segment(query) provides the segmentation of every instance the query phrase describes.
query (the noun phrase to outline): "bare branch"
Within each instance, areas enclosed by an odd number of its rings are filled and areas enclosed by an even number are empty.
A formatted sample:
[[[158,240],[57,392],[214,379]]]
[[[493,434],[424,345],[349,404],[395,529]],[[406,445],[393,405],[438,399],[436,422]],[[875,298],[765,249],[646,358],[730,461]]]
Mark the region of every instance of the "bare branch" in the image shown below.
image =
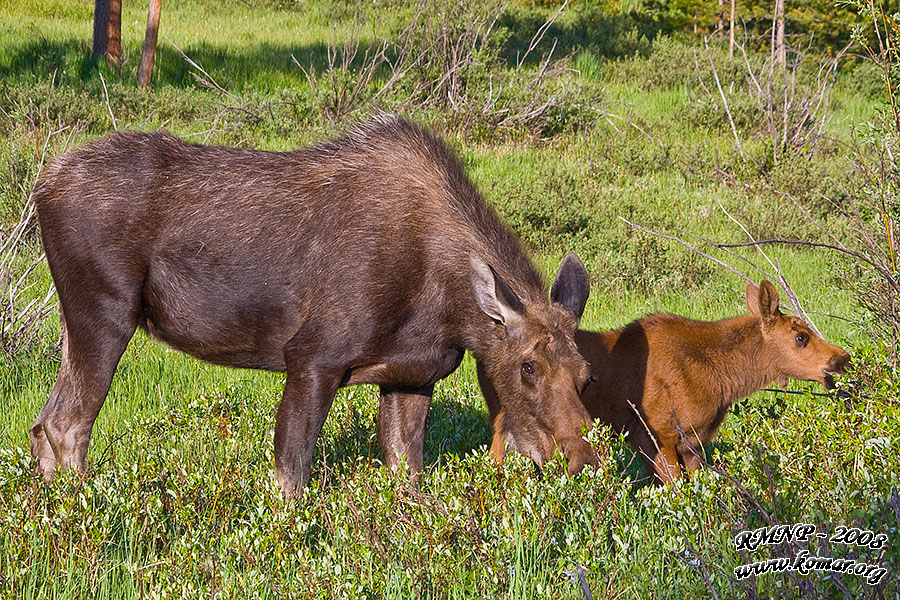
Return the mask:
[[[538,45],[543,38],[546,32],[558,18],[568,5],[571,0],[565,0],[555,13],[548,18],[545,22],[535,33],[531,40],[528,49],[517,59],[517,68],[522,66],[524,62],[533,49]],[[555,41],[554,46],[555,48],[556,42]]]
[[[624,222],[628,224],[637,230],[665,239],[673,240],[677,242],[698,254],[719,265],[750,283],[755,283],[751,278],[720,260],[715,258],[677,237],[656,232],[632,223],[622,217],[618,217]]]
[[[895,287],[898,287],[897,281],[893,277],[891,273],[880,265],[874,262],[862,253],[850,250],[844,247],[826,243],[784,238],[772,238],[763,240],[756,240],[751,242],[727,244],[714,244],[718,247],[723,248],[729,248],[755,246],[770,244],[799,245],[806,246],[826,248],[852,257],[876,269],[889,282]]]
[[[40,175],[47,158],[47,152],[51,142],[61,134],[72,129],[68,125],[48,132],[39,155],[39,160],[33,176],[32,185],[22,209],[19,220],[6,237],[0,239],[0,348],[8,354],[15,354],[30,345],[39,331],[41,326],[54,307],[50,302],[55,291],[52,283],[44,295],[25,301],[24,294],[34,287],[36,282],[26,285],[26,281],[31,273],[44,261],[44,253],[31,261],[18,276],[13,276],[13,266],[25,241],[26,234],[34,224],[35,210],[33,199],[34,183]],[[66,140],[66,144],[72,141],[70,135]]]
[[[103,88],[106,104],[111,120],[114,130],[118,131],[117,124],[110,104],[108,92],[106,84],[102,74],[98,72]]]
[[[706,49],[708,58],[711,65],[716,84],[724,107],[728,117],[738,151],[742,156],[746,156],[740,141],[733,118],[722,88],[708,42],[708,38],[704,36],[704,42]]]
[[[201,66],[189,57],[179,46],[166,36],[167,41],[179,52],[186,62],[203,74],[204,78],[192,71],[191,74],[197,82],[206,87],[217,90],[233,100],[238,101],[241,99],[229,92],[225,88],[218,84],[212,76]]]
[[[754,246],[770,265],[776,273],[778,281],[788,297],[794,313],[802,317],[816,334],[821,334],[801,305],[799,299],[786,279],[783,275],[779,264],[771,259],[762,249],[760,245],[756,244]],[[717,198],[717,202],[720,208],[726,215],[733,222],[741,229],[750,240],[755,242],[755,240],[746,227],[731,215],[725,208],[720,199]]]

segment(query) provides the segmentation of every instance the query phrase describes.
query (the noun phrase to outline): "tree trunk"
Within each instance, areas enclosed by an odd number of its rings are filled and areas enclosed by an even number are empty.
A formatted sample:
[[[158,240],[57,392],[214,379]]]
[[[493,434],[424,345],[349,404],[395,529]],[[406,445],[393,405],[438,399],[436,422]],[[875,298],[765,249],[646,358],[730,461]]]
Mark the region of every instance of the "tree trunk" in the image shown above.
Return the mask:
[[[775,49],[776,59],[778,63],[782,68],[786,67],[785,31],[785,9],[784,0],[776,0],[775,18],[777,24],[777,28],[775,44]]]
[[[716,27],[717,37],[721,38],[723,34],[724,28],[724,12],[725,0],[717,0]]]
[[[106,54],[108,45],[108,36],[110,0],[95,0],[95,6],[92,51],[91,53],[93,58],[98,58]]]
[[[95,0],[95,6],[92,49],[92,58],[106,57],[107,64],[119,70],[120,65],[121,43],[121,0]]]
[[[149,0],[149,9],[148,13],[147,26],[138,75],[138,83],[140,87],[145,88],[149,86],[152,74],[155,58],[158,35],[159,22],[161,9],[161,0]]]
[[[108,0],[109,9],[108,18],[108,27],[106,56],[108,65],[118,70],[120,67],[121,43],[121,0]]]
[[[730,12],[729,31],[729,58],[733,58],[734,52],[734,37],[735,15],[735,8],[736,0],[731,0]]]

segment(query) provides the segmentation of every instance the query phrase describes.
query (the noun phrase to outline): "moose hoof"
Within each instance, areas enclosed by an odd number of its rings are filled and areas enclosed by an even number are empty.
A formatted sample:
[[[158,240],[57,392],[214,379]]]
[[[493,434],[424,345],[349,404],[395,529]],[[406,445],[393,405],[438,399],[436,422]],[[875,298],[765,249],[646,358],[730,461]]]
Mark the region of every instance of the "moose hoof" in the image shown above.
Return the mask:
[[[30,432],[31,450],[32,454],[36,461],[35,472],[43,477],[45,481],[49,482],[54,476],[58,463],[48,440],[42,426],[38,424],[33,426]]]
[[[302,496],[305,485],[301,478],[276,468],[275,471],[275,478],[281,487],[283,500],[289,502]]]

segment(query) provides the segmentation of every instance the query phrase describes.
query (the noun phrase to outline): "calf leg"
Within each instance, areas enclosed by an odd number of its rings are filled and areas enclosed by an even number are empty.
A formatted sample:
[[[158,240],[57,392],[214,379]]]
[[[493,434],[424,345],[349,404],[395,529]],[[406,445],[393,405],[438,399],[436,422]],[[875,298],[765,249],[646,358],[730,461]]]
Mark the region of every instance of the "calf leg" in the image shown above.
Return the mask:
[[[663,444],[653,460],[654,470],[658,478],[663,482],[670,485],[673,481],[681,476],[676,448],[672,445],[667,444]]]
[[[700,468],[701,464],[700,457],[703,451],[702,448],[697,440],[681,441],[677,447],[678,453],[682,460],[685,468],[689,472],[695,472]]]
[[[644,463],[651,476],[657,471],[657,467],[656,460],[661,453],[658,439],[644,423],[642,419],[636,418],[631,420],[629,424],[624,427],[628,434],[627,440]]]
[[[424,437],[427,415],[433,392],[433,384],[419,388],[404,388],[381,386],[381,395],[378,426],[378,435],[386,466],[391,468],[399,466],[401,456],[405,455],[410,474],[416,475],[424,468]]]
[[[506,442],[504,434],[502,432],[504,413],[505,412],[501,411],[491,419],[491,424],[493,432],[492,444],[490,450],[498,466],[502,466],[505,457],[506,449]]]
[[[136,327],[136,318],[132,310],[115,311],[129,316],[119,319],[105,318],[101,315],[93,315],[90,321],[68,319],[61,314],[61,325],[63,341],[61,363],[56,382],[44,407],[30,428],[31,451],[37,462],[36,471],[49,482],[58,466],[77,469],[83,473],[86,469],[86,458],[93,425],[107,395],[115,369]]]
[[[492,428],[493,436],[491,447],[491,452],[498,466],[502,466],[505,457],[507,438],[506,433],[503,429],[504,417],[504,413],[501,408],[497,392],[482,366],[480,362],[476,364],[476,372],[480,387],[485,398],[488,410],[489,422]]]

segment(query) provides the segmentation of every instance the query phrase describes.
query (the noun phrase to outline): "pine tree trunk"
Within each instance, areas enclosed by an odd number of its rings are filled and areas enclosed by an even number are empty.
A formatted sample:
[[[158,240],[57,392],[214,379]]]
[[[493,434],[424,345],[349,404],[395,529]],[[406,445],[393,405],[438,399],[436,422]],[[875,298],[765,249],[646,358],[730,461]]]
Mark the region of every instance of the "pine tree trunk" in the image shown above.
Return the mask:
[[[95,5],[92,50],[92,57],[97,58],[106,54],[108,43],[108,36],[110,0],[95,0]]]
[[[151,79],[155,58],[161,7],[161,0],[149,0],[149,9],[148,13],[147,26],[138,75],[138,83],[140,87],[145,88],[149,86]]]
[[[108,0],[109,11],[108,14],[107,41],[106,56],[108,65],[118,70],[120,67],[121,43],[121,0]]]
[[[723,34],[724,28],[724,12],[725,0],[717,0],[716,27],[717,37],[721,38]]]
[[[784,0],[776,0],[776,16],[777,28],[775,44],[775,48],[776,60],[783,69],[786,65],[785,32],[785,9]]]
[[[736,0],[731,0],[731,5],[729,27],[729,58],[733,58],[734,52],[734,43],[735,39],[734,36],[735,14],[735,8]]]

